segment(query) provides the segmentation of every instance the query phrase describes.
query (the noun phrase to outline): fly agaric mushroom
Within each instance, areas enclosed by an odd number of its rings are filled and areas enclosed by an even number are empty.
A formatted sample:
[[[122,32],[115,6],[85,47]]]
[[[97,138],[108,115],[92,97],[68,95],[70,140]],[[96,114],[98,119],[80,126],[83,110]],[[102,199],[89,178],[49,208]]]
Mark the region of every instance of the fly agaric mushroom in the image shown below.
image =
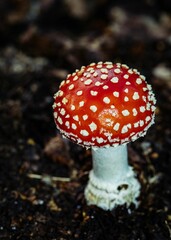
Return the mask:
[[[87,66],[83,66],[80,70],[76,70],[73,74],[69,74],[66,79],[61,84],[58,91],[54,97],[55,100],[53,105],[55,122],[62,135],[82,146],[92,149],[93,167],[89,175],[89,181],[85,191],[85,197],[89,205],[96,205],[105,210],[111,210],[117,206],[126,204],[128,208],[132,202],[136,206],[138,206],[138,199],[140,192],[140,184],[136,178],[135,174],[132,167],[128,165],[127,148],[126,144],[146,134],[148,128],[154,123],[155,109],[155,105],[156,101],[150,85],[145,81],[145,77],[139,73],[136,69],[130,69],[127,65],[118,63],[114,64],[110,62],[98,62],[97,64],[93,63]]]

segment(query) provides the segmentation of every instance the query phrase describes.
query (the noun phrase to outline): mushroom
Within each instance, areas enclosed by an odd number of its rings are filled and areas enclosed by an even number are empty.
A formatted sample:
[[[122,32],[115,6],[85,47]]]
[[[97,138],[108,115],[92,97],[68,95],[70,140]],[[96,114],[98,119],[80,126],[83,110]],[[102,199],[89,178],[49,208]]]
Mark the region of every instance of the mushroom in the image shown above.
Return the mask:
[[[85,196],[88,205],[95,205],[105,210],[111,210],[120,205],[126,205],[128,209],[131,204],[138,206],[139,202],[138,198],[140,194],[140,184],[136,177],[132,167],[128,165],[127,143],[145,135],[149,127],[154,123],[155,109],[155,105],[156,101],[150,85],[145,81],[145,77],[139,73],[136,69],[130,69],[127,65],[118,63],[114,64],[111,62],[97,62],[84,67],[67,76],[66,80],[62,81],[58,91],[54,96],[55,101],[53,105],[55,122],[57,127],[63,136],[82,146],[92,149],[93,169],[90,171],[88,184],[85,190]]]

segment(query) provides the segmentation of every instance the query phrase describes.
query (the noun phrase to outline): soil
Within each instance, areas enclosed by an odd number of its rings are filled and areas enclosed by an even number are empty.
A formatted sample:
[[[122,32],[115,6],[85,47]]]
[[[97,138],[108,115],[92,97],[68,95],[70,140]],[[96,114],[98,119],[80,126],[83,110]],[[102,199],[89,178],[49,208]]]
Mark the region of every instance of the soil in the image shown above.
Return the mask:
[[[60,0],[28,1],[8,0],[0,2],[0,33],[1,37],[0,48],[0,239],[39,240],[85,240],[166,240],[171,239],[171,128],[171,64],[171,4],[170,0],[156,1],[110,1]],[[150,128],[146,136],[128,145],[130,164],[134,167],[141,185],[140,205],[136,210],[133,206],[129,212],[125,206],[116,208],[112,211],[104,211],[95,206],[87,206],[84,197],[84,189],[88,180],[88,174],[91,167],[91,152],[61,137],[54,124],[52,107],[54,94],[58,89],[60,83],[67,75],[83,65],[100,61],[108,61],[125,63],[132,68],[136,68],[146,76],[148,81],[153,87],[157,100],[157,105],[155,125]]]

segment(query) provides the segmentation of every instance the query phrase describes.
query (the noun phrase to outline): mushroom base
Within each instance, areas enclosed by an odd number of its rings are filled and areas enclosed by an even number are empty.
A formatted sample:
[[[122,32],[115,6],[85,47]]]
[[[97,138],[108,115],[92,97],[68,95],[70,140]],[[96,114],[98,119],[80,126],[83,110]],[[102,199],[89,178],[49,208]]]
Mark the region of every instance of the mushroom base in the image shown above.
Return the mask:
[[[85,190],[85,197],[88,205],[95,205],[105,210],[111,210],[117,207],[117,206],[126,204],[127,209],[132,203],[136,206],[137,208],[139,204],[137,198],[139,197],[140,191],[140,185],[136,178],[134,173],[131,167],[129,167],[129,172],[127,176],[122,180],[117,182],[117,184],[111,184],[102,182],[97,179],[92,170],[89,175],[89,181],[87,186]]]
[[[136,178],[135,174],[132,167],[128,165],[127,156],[127,146],[120,146],[118,147],[112,147],[95,150],[92,149],[93,163],[93,170],[90,171],[88,184],[85,190],[85,197],[88,205],[95,205],[105,210],[111,210],[121,205],[126,205],[127,209],[133,203],[137,208],[138,202],[137,198],[139,197],[140,193],[140,184]]]

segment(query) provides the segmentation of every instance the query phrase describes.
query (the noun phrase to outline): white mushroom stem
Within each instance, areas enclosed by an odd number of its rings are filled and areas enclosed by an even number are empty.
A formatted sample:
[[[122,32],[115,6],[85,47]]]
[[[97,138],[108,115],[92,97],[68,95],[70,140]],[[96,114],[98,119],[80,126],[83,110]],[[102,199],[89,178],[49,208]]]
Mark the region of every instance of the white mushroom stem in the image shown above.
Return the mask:
[[[89,181],[87,186],[85,190],[85,195],[88,205],[96,205],[101,208],[105,210],[111,210],[119,205],[124,205],[125,203],[128,208],[132,202],[137,208],[138,204],[137,199],[140,193],[140,184],[136,178],[133,169],[128,164],[127,145],[121,145],[117,147],[100,148],[96,149],[92,149],[93,164],[93,168],[89,175]]]

